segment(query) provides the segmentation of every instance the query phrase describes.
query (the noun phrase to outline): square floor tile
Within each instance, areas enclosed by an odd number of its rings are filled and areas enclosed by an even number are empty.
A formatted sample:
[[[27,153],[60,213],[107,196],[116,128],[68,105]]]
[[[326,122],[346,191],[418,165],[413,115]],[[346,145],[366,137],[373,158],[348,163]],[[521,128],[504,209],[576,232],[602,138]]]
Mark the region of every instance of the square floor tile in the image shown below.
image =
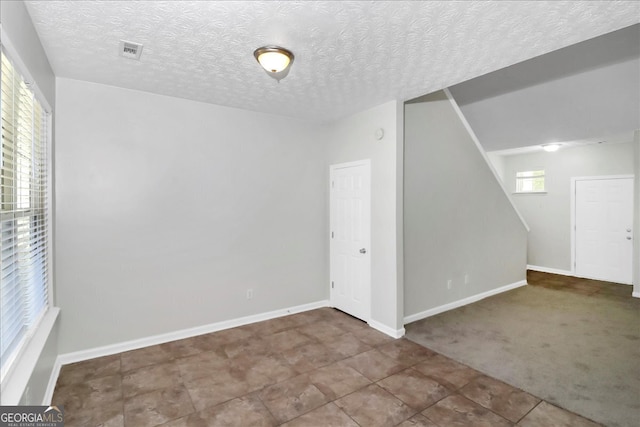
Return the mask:
[[[159,345],[160,349],[161,348],[170,355],[171,359],[176,359],[185,357],[192,356],[201,352],[205,350],[199,345],[199,341],[198,337],[191,337],[191,338],[173,341]]]
[[[445,398],[423,411],[422,414],[438,425],[450,427],[507,427],[512,426],[512,423],[478,404],[459,395],[453,395]]]
[[[371,381],[354,369],[343,363],[336,363],[313,371],[308,374],[309,380],[324,394],[330,399],[334,399],[338,398],[371,384]]]
[[[57,386],[62,386],[81,383],[88,380],[106,376],[117,375],[121,372],[120,354],[106,356],[66,365],[62,366],[58,377]]]
[[[113,376],[102,377],[85,381],[85,382],[57,388],[52,399],[53,405],[64,405],[66,412],[77,411],[85,409],[91,409],[101,405],[122,400],[122,384],[120,375],[111,375]]]
[[[312,426],[333,427],[358,427],[360,426],[333,403],[329,403],[282,425],[284,427],[308,427]]]
[[[130,371],[122,376],[122,389],[123,397],[126,398],[156,390],[182,384],[182,379],[180,374],[180,370],[177,364],[173,362],[168,362],[149,366]]]
[[[176,419],[195,411],[185,386],[177,386],[148,393],[135,396],[124,401],[124,413],[125,425],[140,427],[155,426]]]
[[[353,368],[372,381],[376,381],[403,370],[404,366],[381,353],[378,350],[375,349],[362,353],[348,359],[344,360],[344,363]]]
[[[469,399],[474,401],[513,422],[517,422],[540,402],[540,399],[533,396],[507,384],[492,378],[482,375],[472,381],[459,391],[460,393]]]
[[[245,354],[256,356],[270,354],[272,351],[269,344],[269,340],[258,336],[254,336],[244,340],[237,341],[224,345],[224,353],[230,358]]]
[[[174,355],[161,345],[153,345],[155,346],[146,347],[121,353],[121,369],[123,373],[131,370],[170,361]]]
[[[311,338],[294,329],[284,331],[275,333],[268,337],[269,346],[273,352],[282,352],[299,346],[308,343],[312,340]]]
[[[331,323],[330,321],[323,320],[316,323],[308,324],[295,329],[300,332],[316,340],[323,341],[330,341],[339,336],[348,332]]]
[[[300,376],[289,380],[267,387],[261,391],[258,395],[264,404],[279,422],[285,422],[301,415],[327,403],[329,399],[314,385],[312,384],[306,376]]]
[[[421,411],[451,393],[448,389],[437,382],[425,376],[416,370],[410,368],[390,376],[378,382],[378,385],[382,387],[414,409]]]
[[[440,427],[421,414],[417,414],[402,423],[397,426],[399,427]]]
[[[371,347],[358,339],[353,333],[348,332],[344,334],[334,337],[328,344],[332,350],[341,356],[341,358],[347,358],[371,350]]]
[[[362,426],[372,427],[395,426],[417,413],[411,408],[382,388],[375,384],[372,384],[366,387],[339,399],[333,402],[353,419]]]
[[[279,425],[256,395],[251,394],[196,413],[184,418],[180,424],[173,425],[170,427],[207,427],[211,426],[220,427],[234,427],[241,426],[264,427],[271,427]]]
[[[557,427],[597,427],[601,425],[573,413],[560,408],[543,401],[537,406],[518,423],[518,426],[527,427],[546,427],[550,426]]]
[[[188,391],[196,411],[199,411],[209,407],[214,406],[232,399],[246,394],[253,389],[251,384],[245,381],[241,381],[234,378],[226,371],[222,371],[211,376],[199,378],[185,382],[184,384]]]
[[[379,331],[370,327],[354,331],[353,334],[354,336],[364,343],[372,347],[378,346],[384,344],[394,341],[395,339]]]
[[[297,372],[302,373],[328,365],[339,359],[344,358],[334,350],[318,342],[311,342],[286,351],[281,354],[284,358]]]
[[[124,427],[124,407],[122,399],[114,402],[103,403],[81,410],[68,410],[65,406],[64,422],[65,426],[70,427],[76,426],[80,427],[89,426],[114,427]]]
[[[239,381],[246,382],[250,387],[251,391],[255,391],[271,384],[278,383],[296,376],[299,373],[288,364],[282,355],[271,355],[262,356],[247,356],[237,357],[229,361],[228,370],[232,377]]]
[[[213,375],[217,372],[227,369],[229,362],[226,356],[222,356],[218,353],[213,351],[205,351],[195,355],[178,359],[175,362],[179,369],[182,377],[185,381]]]
[[[436,354],[432,351],[422,346],[404,338],[401,338],[380,346],[378,348],[379,351],[394,360],[406,367],[411,366],[428,358]]]
[[[431,377],[441,384],[449,387],[455,389],[462,387],[481,374],[481,373],[442,355],[436,354],[415,365],[414,368],[427,376]]]

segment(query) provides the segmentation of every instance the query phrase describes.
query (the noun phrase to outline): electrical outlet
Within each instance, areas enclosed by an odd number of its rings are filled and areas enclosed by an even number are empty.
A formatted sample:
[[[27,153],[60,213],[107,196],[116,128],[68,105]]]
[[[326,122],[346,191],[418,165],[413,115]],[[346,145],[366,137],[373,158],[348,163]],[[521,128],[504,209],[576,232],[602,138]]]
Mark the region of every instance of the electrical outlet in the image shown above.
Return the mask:
[[[447,289],[451,289],[452,287],[452,279],[448,279],[447,282]]]
[[[250,300],[253,299],[253,289],[247,289],[246,294],[246,299]]]

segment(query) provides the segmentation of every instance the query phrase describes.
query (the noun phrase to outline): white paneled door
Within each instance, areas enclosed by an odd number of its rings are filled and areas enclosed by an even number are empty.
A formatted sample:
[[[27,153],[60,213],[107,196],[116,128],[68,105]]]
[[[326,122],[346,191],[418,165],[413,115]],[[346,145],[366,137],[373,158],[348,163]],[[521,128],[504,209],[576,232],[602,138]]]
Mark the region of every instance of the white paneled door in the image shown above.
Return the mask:
[[[613,178],[611,179],[576,179],[575,188],[575,276],[628,284],[632,284],[633,218],[633,178]]]
[[[330,297],[332,306],[363,320],[368,322],[370,313],[371,275],[371,214],[370,162],[366,160],[330,166],[330,280],[331,284]]]

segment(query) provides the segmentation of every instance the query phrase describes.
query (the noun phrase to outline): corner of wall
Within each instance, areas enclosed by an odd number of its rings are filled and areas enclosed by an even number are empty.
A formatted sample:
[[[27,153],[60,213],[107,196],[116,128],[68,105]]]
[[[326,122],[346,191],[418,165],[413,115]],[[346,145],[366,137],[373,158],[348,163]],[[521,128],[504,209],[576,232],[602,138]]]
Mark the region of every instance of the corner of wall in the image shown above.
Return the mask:
[[[634,162],[634,186],[635,190],[634,205],[634,229],[633,264],[634,268],[633,281],[633,293],[634,297],[640,298],[640,130],[636,130],[634,133],[634,145],[635,149]]]
[[[397,294],[396,325],[396,330],[402,329],[402,335],[404,335],[404,230],[404,102],[400,101],[396,101],[396,265],[397,273],[396,286]]]

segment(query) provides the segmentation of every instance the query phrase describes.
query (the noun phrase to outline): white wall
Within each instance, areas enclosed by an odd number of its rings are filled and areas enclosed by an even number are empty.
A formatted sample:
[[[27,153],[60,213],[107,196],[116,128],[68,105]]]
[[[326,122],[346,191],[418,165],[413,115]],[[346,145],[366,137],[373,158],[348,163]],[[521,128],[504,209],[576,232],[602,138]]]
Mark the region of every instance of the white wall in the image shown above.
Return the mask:
[[[372,226],[371,253],[372,301],[371,314],[372,320],[393,331],[399,331],[403,328],[402,273],[402,236],[396,227],[401,226],[401,205],[402,195],[398,187],[398,176],[402,176],[402,103],[392,101],[327,125],[324,136],[328,152],[328,161],[324,175],[328,186],[328,175],[329,165],[371,158],[372,176]],[[380,140],[375,139],[375,131],[378,127],[384,129],[384,138]],[[328,218],[328,205],[325,213]]]
[[[0,1],[0,22],[3,32],[10,40],[2,40],[3,44],[9,42],[17,52],[21,61],[33,78],[37,87],[51,107],[55,106],[55,77],[23,1]],[[19,389],[17,395],[21,395],[20,404],[38,405],[42,403],[58,351],[57,331],[58,325],[56,320],[51,331],[45,341],[41,343],[33,343],[27,348],[42,347],[32,371],[27,372],[19,367],[14,373],[9,382],[14,384],[5,385],[3,388],[7,395],[13,394],[13,390]],[[24,389],[29,393],[23,393],[22,389],[23,383],[22,378],[14,378],[23,374],[29,378]]]
[[[585,176],[634,174],[634,146],[631,142],[615,144],[600,144],[577,147],[565,148],[553,153],[539,152],[505,157],[505,186],[510,191],[515,191],[515,175],[517,171],[544,169],[546,194],[513,194],[513,200],[530,227],[528,250],[528,264],[541,267],[562,270],[569,273],[572,269],[571,263],[570,200],[571,178]]]
[[[527,231],[493,173],[448,99],[443,92],[437,92],[405,105],[404,210],[404,251],[405,315],[420,318],[422,314],[438,307],[523,281],[526,273],[526,247]],[[453,281],[451,289],[446,286],[449,279]]]
[[[56,220],[56,267],[57,299],[61,308],[60,353],[67,353],[327,299],[326,164],[324,146],[316,126],[286,118],[61,78],[57,79]],[[246,300],[246,289],[253,288],[254,299]]]

